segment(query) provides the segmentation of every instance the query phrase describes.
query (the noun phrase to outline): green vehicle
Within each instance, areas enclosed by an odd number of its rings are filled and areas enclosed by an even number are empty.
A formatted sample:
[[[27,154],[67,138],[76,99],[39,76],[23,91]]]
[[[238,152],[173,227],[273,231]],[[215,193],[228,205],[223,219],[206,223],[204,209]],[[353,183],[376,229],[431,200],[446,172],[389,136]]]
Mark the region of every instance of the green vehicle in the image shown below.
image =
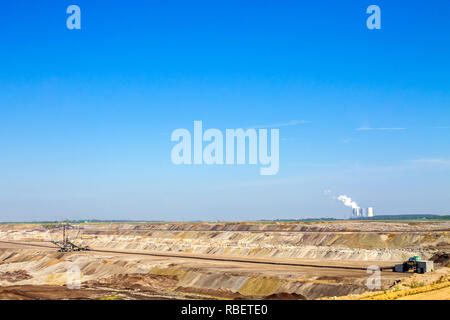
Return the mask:
[[[422,260],[420,256],[415,256],[408,259],[410,260],[408,261],[413,262],[417,262]]]

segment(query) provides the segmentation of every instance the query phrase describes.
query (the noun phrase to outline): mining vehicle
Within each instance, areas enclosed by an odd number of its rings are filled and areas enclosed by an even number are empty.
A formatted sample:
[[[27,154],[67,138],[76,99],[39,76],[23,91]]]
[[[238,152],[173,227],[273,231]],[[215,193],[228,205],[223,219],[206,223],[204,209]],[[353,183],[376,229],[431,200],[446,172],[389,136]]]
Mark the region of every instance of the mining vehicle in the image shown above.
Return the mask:
[[[394,272],[408,272],[411,270],[417,273],[421,273],[430,272],[434,270],[434,265],[433,261],[426,261],[422,260],[420,256],[414,256],[405,261],[404,263],[395,265],[393,269]]]
[[[62,241],[52,240],[51,242],[55,245],[59,247],[59,252],[65,252],[84,251],[88,251],[91,249],[87,246],[82,246],[75,244],[71,241],[69,239],[68,235],[67,230],[72,229],[73,229],[73,226],[72,226],[67,223],[66,223],[62,225]]]

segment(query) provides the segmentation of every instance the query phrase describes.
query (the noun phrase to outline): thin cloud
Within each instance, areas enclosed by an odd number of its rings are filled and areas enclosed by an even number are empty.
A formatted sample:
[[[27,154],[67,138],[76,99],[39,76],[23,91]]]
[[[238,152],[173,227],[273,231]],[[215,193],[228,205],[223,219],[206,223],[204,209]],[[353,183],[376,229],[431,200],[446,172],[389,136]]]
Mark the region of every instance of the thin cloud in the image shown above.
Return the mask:
[[[306,124],[311,122],[312,121],[304,120],[292,120],[288,122],[287,122],[271,124],[267,125],[263,125],[253,126],[250,128],[273,128],[286,127],[290,126],[301,125]]]
[[[361,127],[356,129],[358,131],[371,131],[375,130],[380,131],[395,131],[406,130],[406,128],[400,127],[385,127],[379,128],[365,127]]]
[[[434,158],[430,159],[419,159],[413,160],[413,162],[423,164],[441,165],[450,165],[450,160],[446,159],[437,158]]]
[[[346,138],[342,138],[344,139],[340,139],[339,142],[340,143],[344,144],[348,144],[353,140]]]
[[[376,130],[392,131],[401,130],[406,130],[406,128],[396,127],[392,128],[377,128]]]
[[[360,131],[364,131],[375,130],[373,128],[369,127],[359,127],[361,128],[357,128],[356,130]]]

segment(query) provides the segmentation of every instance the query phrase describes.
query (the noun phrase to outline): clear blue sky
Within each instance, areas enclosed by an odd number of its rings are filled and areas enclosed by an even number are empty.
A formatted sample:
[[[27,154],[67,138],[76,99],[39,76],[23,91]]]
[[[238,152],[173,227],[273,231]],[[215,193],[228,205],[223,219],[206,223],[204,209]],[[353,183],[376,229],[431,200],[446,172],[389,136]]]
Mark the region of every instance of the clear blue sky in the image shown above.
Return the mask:
[[[450,213],[450,1],[417,1],[98,1],[31,1],[15,0],[0,4],[0,221],[82,218],[116,219],[223,220],[322,217],[348,217],[349,209],[323,193],[351,196],[361,207],[373,206],[376,213]],[[259,166],[174,166],[170,160],[170,133],[177,128],[192,128],[194,120],[202,120],[205,128],[246,128],[257,125],[287,124],[280,127],[280,170],[276,176],[259,176]],[[371,3],[381,6],[382,30],[366,29],[366,9]],[[72,3],[81,7],[82,30],[66,29],[66,9]]]

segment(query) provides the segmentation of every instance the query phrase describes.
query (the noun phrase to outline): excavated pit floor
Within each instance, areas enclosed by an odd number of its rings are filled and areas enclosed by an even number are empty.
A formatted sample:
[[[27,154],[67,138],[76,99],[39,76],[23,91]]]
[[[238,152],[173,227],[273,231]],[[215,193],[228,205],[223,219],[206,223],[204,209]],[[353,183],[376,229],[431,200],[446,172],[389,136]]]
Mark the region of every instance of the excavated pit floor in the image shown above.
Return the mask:
[[[266,224],[83,224],[83,233],[76,241],[102,251],[58,253],[48,241],[57,236],[58,232],[40,225],[0,225],[0,299],[195,299],[216,298],[239,299],[313,299],[362,293],[368,290],[367,281],[372,274],[367,272],[367,267],[373,265],[384,268],[399,262],[411,255],[418,254],[428,258],[439,252],[448,252],[450,223],[377,223],[368,229],[368,223],[344,223],[306,224],[302,223]],[[381,270],[381,288],[388,288],[397,281],[410,275]]]

